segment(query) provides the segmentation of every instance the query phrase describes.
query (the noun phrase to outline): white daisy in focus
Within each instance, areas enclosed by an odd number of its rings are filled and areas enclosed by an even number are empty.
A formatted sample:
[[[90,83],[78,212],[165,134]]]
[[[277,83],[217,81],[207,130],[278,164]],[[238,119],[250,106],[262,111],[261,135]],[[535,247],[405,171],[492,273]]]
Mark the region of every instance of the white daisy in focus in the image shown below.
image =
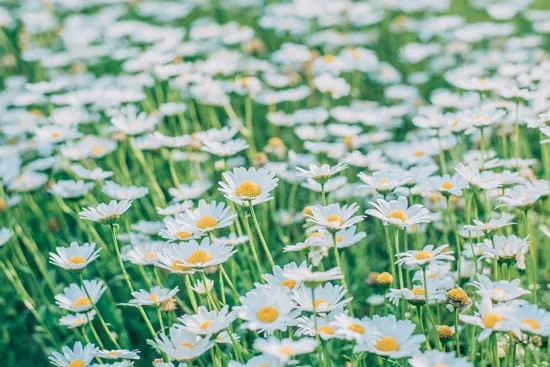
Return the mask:
[[[471,282],[471,285],[477,289],[477,292],[481,297],[489,299],[495,302],[507,302],[518,298],[530,293],[528,290],[521,288],[521,281],[517,279],[510,281],[503,280],[497,281],[493,281],[488,277],[482,274],[477,274],[478,281]]]
[[[87,324],[94,319],[96,314],[95,310],[91,310],[86,313],[79,313],[62,316],[59,320],[59,324],[66,327],[70,329],[78,328]]]
[[[50,263],[67,270],[79,270],[84,269],[87,265],[95,260],[99,255],[101,248],[96,249],[96,243],[84,243],[80,245],[76,242],[72,242],[68,248],[60,247],[56,247],[56,253],[50,253]]]
[[[467,165],[460,163],[455,167],[456,173],[460,176],[465,180],[471,185],[481,189],[488,190],[495,189],[501,186],[502,183],[494,173],[487,171],[480,172],[479,165],[476,163],[471,163]]]
[[[478,337],[478,341],[482,341],[489,337],[494,332],[512,332],[519,338],[521,334],[520,331],[520,327],[515,308],[501,304],[494,307],[490,298],[483,298],[478,306],[479,308],[475,315],[466,315],[462,314],[458,316],[462,322],[480,327],[483,330]]]
[[[327,284],[318,286],[312,289],[306,286],[302,286],[294,291],[293,298],[297,305],[297,308],[303,311],[319,313],[337,312],[342,310],[352,299],[351,297],[344,299],[346,292],[345,288],[339,285],[334,285],[328,282]]]
[[[92,360],[96,349],[95,345],[91,344],[86,344],[84,347],[81,342],[76,342],[72,348],[65,346],[62,347],[62,354],[58,352],[53,352],[49,357],[50,363],[57,367],[84,367],[88,365]]]
[[[173,243],[162,249],[162,251],[158,256],[158,266],[173,271],[186,271],[206,268],[221,264],[228,260],[236,251],[233,247],[217,243],[211,243],[209,238],[205,237],[199,242],[192,240],[186,243],[178,244]]]
[[[365,214],[373,216],[378,218],[384,222],[401,228],[408,227],[421,223],[427,223],[431,221],[430,211],[420,204],[416,204],[409,207],[407,198],[400,196],[397,200],[385,201],[387,200],[379,199],[370,203],[375,208],[366,210]]]
[[[224,202],[218,203],[215,201],[208,203],[204,200],[200,200],[196,209],[188,210],[176,216],[176,221],[184,227],[190,229],[192,233],[201,232],[206,233],[218,229],[230,226],[237,215],[231,208],[226,206]]]
[[[199,307],[197,313],[192,315],[184,315],[179,318],[179,320],[183,326],[182,328],[197,335],[211,335],[216,334],[228,328],[231,323],[235,320],[237,316],[235,312],[229,312],[229,308],[226,304],[223,308],[218,311],[208,311],[206,307],[202,306]]]
[[[228,199],[240,205],[256,205],[268,201],[272,199],[271,193],[277,185],[278,179],[274,173],[263,168],[257,169],[253,167],[247,169],[242,167],[238,167],[231,172],[223,172],[223,181],[219,183],[220,187],[219,189],[224,195]]]
[[[321,184],[325,184],[328,180],[330,178],[347,168],[347,164],[341,163],[336,164],[338,165],[332,166],[325,164],[319,166],[315,164],[310,164],[308,169],[297,167],[298,175],[300,177],[310,178],[316,181]]]
[[[170,360],[183,361],[190,361],[199,357],[211,348],[214,344],[207,338],[202,338],[177,326],[172,326],[169,330],[169,334],[167,335],[163,333],[159,334],[154,342],[156,346],[170,358]]]
[[[423,267],[433,262],[453,261],[455,257],[451,254],[449,254],[449,245],[444,245],[434,248],[434,245],[427,245],[421,250],[410,250],[406,252],[399,253],[395,255],[398,259],[396,263],[400,265],[403,265],[411,269],[418,267]]]
[[[516,308],[516,317],[519,322],[519,326],[521,330],[530,334],[545,336],[550,336],[550,312],[536,305],[528,304],[523,304]]]
[[[97,303],[102,295],[106,290],[105,284],[100,280],[84,280],[83,287],[73,283],[68,287],[64,288],[63,293],[57,294],[55,297],[56,304],[63,309],[74,312],[84,312],[93,308],[93,305]]]
[[[326,206],[318,205],[314,205],[310,207],[310,213],[305,215],[307,222],[313,225],[321,227],[331,232],[333,232],[353,226],[362,220],[363,216],[355,216],[355,214],[359,208],[357,204],[345,205],[341,207],[339,203],[331,204]]]
[[[492,246],[488,246],[487,243],[491,245],[491,241],[486,240],[485,245],[480,247],[484,253],[483,257],[496,258],[500,263],[517,264],[518,269],[525,270],[525,256],[529,250],[529,241],[528,237],[522,239],[514,235],[506,236],[499,236],[497,235],[493,237]]]
[[[95,207],[90,207],[86,208],[79,213],[80,218],[84,220],[89,220],[91,221],[109,225],[118,222],[121,215],[127,211],[130,207],[132,202],[129,200],[123,200],[119,201],[113,200],[106,204],[102,203]]]
[[[177,286],[175,288],[171,289],[155,286],[148,291],[144,290],[133,291],[131,294],[133,298],[128,303],[128,305],[135,306],[153,306],[157,307],[170,300],[178,293],[179,289]]]

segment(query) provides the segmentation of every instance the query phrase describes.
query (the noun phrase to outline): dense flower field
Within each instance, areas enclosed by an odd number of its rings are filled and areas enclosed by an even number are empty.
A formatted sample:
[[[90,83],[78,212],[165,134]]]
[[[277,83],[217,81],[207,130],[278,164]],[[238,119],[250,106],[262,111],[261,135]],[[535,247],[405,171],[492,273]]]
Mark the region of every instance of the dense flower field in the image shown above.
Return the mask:
[[[550,362],[550,5],[547,0],[186,0],[2,0],[0,12],[0,366],[153,367],[409,366],[415,367],[548,366]]]

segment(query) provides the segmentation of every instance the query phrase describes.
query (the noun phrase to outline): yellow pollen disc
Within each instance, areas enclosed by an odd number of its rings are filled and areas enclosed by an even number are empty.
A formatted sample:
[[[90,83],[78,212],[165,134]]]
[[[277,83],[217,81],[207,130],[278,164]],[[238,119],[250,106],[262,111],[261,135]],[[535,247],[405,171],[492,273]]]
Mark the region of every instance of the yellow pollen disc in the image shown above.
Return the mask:
[[[389,179],[383,178],[379,180],[376,182],[379,184],[388,184],[390,182]]]
[[[390,273],[386,272],[381,272],[383,273],[378,274],[376,278],[377,283],[382,284],[391,284],[393,281],[393,277]]]
[[[178,238],[183,239],[187,239],[191,237],[191,234],[188,232],[182,231],[179,231],[175,232],[175,234]]]
[[[328,54],[324,56],[325,61],[329,63],[333,62],[335,60],[335,56],[331,54]]]
[[[144,257],[145,259],[150,260],[156,260],[156,258],[157,258],[155,253],[151,252],[150,252],[144,255]]]
[[[504,317],[498,314],[494,313],[489,313],[485,315],[484,315],[482,320],[483,324],[486,328],[493,328],[496,324],[504,319]]]
[[[91,150],[91,151],[94,155],[98,155],[103,153],[104,151],[103,147],[99,145],[94,146]]]
[[[85,362],[81,360],[75,359],[70,362],[67,367],[83,367],[87,364]]]
[[[353,146],[353,137],[349,136],[347,136],[343,138],[343,142],[346,146],[350,147],[348,146]]]
[[[186,271],[190,269],[190,268],[183,265],[181,261],[177,260],[174,260],[171,265],[172,269],[176,271]]]
[[[279,314],[276,308],[269,306],[265,306],[260,309],[257,313],[257,318],[261,321],[265,323],[271,323],[277,320]]]
[[[195,250],[195,251],[191,253],[187,259],[187,262],[194,264],[206,263],[212,259],[212,256],[208,253],[202,250]]]
[[[327,301],[322,299],[318,299],[313,302],[313,305],[315,309],[321,307],[325,303],[327,308],[331,306],[331,303]]]
[[[398,342],[395,338],[388,336],[382,336],[384,337],[380,338],[376,344],[376,349],[377,349],[384,352],[395,352],[399,350],[400,346]]]
[[[74,301],[74,308],[86,307],[87,306],[91,305],[91,302],[89,298],[84,296],[80,297]]]
[[[450,290],[447,293],[448,298],[456,302],[466,303],[469,302],[469,298],[467,294],[463,289],[459,288],[454,288]]]
[[[432,254],[427,251],[418,251],[415,255],[415,259],[418,260],[424,260],[429,259],[433,257]]]
[[[332,215],[328,215],[325,219],[329,224],[334,224],[338,226],[344,225],[343,224],[344,222],[342,218],[339,216],[335,214],[330,214]]]
[[[425,290],[424,289],[419,287],[416,287],[412,289],[412,291],[413,295],[418,296],[423,296],[425,294]]]
[[[455,127],[459,124],[459,120],[456,120],[452,121],[450,125],[452,126],[450,127]]]
[[[184,342],[179,345],[178,349],[181,348],[186,348],[190,349],[194,347],[195,346],[191,343],[187,342]]]
[[[52,133],[52,137],[54,138],[58,138],[62,136],[62,133],[59,131],[55,131]]]
[[[210,320],[206,320],[202,322],[199,326],[200,329],[204,331],[208,329],[208,328],[212,323],[214,321]]]
[[[285,146],[283,140],[277,137],[273,137],[269,139],[268,144],[270,146],[276,148],[281,148]]]
[[[156,302],[154,303],[158,302],[159,298],[157,294],[155,293],[151,293],[149,297],[148,297],[151,302]]]
[[[332,327],[328,326],[320,326],[322,327],[318,327],[317,330],[320,333],[329,335],[333,335],[335,334],[335,330]]]
[[[80,256],[73,256],[69,258],[68,262],[75,265],[82,264],[86,263],[86,259],[84,257]]]
[[[286,355],[290,355],[289,356],[294,354],[293,349],[289,347],[284,346],[280,348],[280,352]]]
[[[531,318],[526,318],[521,321],[522,324],[525,324],[531,327],[532,329],[536,330],[540,329],[540,324],[535,320]]]
[[[414,155],[417,157],[421,157],[425,156],[425,151],[420,149],[416,151],[415,150]]]
[[[365,332],[365,328],[361,325],[359,324],[353,323],[348,326],[348,330],[359,334],[363,334]]]
[[[204,230],[213,228],[217,226],[218,222],[216,218],[211,216],[202,216],[197,220],[196,225],[198,228]]]
[[[312,232],[308,234],[305,236],[308,238],[320,238],[322,237],[321,233],[317,232]]]
[[[312,213],[311,208],[310,206],[306,206],[302,211],[302,215],[306,216],[307,215],[311,215]]]
[[[440,338],[449,338],[454,335],[454,330],[448,326],[444,325],[442,325],[438,327],[437,331]]]
[[[395,211],[391,211],[388,215],[388,218],[393,219],[397,219],[401,221],[401,222],[405,222],[408,218],[407,214],[402,210],[393,210]]]
[[[453,188],[454,187],[453,183],[452,183],[448,181],[445,181],[441,183],[440,188],[443,190],[449,190]]]
[[[249,180],[246,180],[239,184],[236,189],[236,193],[239,197],[248,198],[254,198],[258,197],[261,193],[262,189],[261,190],[261,186],[254,182]]]
[[[343,242],[344,239],[343,236],[338,236],[340,235],[336,236],[336,238],[335,238],[337,243],[339,243]]]
[[[288,280],[285,280],[279,285],[292,289],[296,286],[296,281],[291,279],[286,279]]]
[[[488,120],[489,118],[490,117],[486,114],[478,114],[477,116],[476,114],[474,118],[478,120]]]

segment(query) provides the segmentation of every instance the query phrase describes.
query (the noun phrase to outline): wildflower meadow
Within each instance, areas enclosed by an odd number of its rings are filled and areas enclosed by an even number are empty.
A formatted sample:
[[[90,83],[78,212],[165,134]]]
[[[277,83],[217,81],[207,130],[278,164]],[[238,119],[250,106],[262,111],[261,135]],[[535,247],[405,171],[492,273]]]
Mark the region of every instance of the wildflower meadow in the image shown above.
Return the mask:
[[[355,367],[490,367],[550,366],[550,0],[0,0],[0,367],[280,367],[284,366]]]

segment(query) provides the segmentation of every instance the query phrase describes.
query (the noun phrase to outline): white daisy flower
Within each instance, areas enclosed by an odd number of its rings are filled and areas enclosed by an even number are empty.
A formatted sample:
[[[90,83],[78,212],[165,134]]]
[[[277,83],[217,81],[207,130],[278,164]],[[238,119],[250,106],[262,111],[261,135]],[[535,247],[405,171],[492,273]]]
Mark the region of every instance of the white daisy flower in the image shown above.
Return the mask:
[[[349,206],[345,205],[340,208],[340,204],[336,203],[334,204],[330,204],[326,206],[318,205],[314,205],[310,207],[310,214],[306,214],[307,222],[316,226],[322,227],[329,231],[333,232],[353,226],[362,220],[363,216],[355,216],[356,211],[360,208],[354,203]]]
[[[69,167],[73,173],[81,179],[86,180],[102,181],[112,176],[113,172],[108,171],[104,171],[102,168],[98,167],[94,168],[95,169],[90,170],[78,164],[74,164]]]
[[[43,186],[48,180],[48,175],[39,172],[35,172],[30,170],[26,170],[8,184],[8,190],[16,192],[28,192],[33,191]]]
[[[227,329],[231,323],[235,320],[237,316],[235,312],[229,312],[229,308],[226,304],[223,308],[218,311],[209,311],[203,306],[199,306],[197,314],[189,315],[184,315],[179,318],[179,321],[183,324],[182,328],[197,335],[209,335],[216,334],[223,330]]]
[[[431,221],[430,212],[423,206],[419,204],[416,204],[409,207],[407,198],[400,196],[397,200],[385,201],[387,200],[379,199],[370,203],[375,208],[366,210],[364,214],[375,216],[384,222],[401,228],[408,227],[421,223],[427,223]]]
[[[79,270],[84,269],[87,265],[95,260],[99,255],[101,248],[96,249],[96,243],[84,243],[80,245],[75,241],[70,244],[70,246],[66,248],[62,247],[56,247],[56,253],[50,253],[50,263],[67,270]]]
[[[489,299],[495,302],[507,302],[518,298],[530,293],[528,290],[521,288],[521,281],[517,279],[510,281],[503,280],[499,281],[493,281],[488,277],[478,273],[477,280],[470,283],[476,288],[478,293],[481,297]]]
[[[158,215],[165,216],[169,216],[184,212],[190,209],[194,206],[193,202],[188,200],[188,201],[181,202],[177,202],[169,205],[163,208],[157,207],[156,206],[156,211]]]
[[[345,313],[339,313],[341,314],[335,315],[334,319],[330,324],[336,331],[337,335],[342,338],[346,340],[358,340],[366,331],[369,327],[371,320],[367,317],[363,317],[362,319],[356,318],[350,316]]]
[[[219,157],[229,157],[249,148],[248,144],[245,140],[241,139],[236,139],[223,142],[214,141],[210,141],[204,140],[202,150]]]
[[[525,256],[529,250],[529,241],[528,237],[522,239],[514,235],[507,236],[499,236],[497,235],[493,237],[492,246],[481,246],[485,257],[494,258],[501,262],[517,265],[518,269],[525,269]],[[491,241],[486,240],[485,242],[491,244]]]
[[[240,297],[241,306],[236,306],[235,309],[239,318],[243,320],[242,328],[252,330],[256,330],[270,334],[277,330],[286,331],[288,327],[296,325],[296,319],[300,313],[296,308],[296,306],[288,292],[280,287],[270,288],[260,287],[250,291],[245,295]]]
[[[274,337],[267,339],[256,339],[253,346],[257,350],[272,356],[278,359],[282,362],[288,362],[293,357],[297,355],[310,353],[314,351],[318,344],[316,340],[312,338],[304,338],[296,340],[288,339],[280,340]]]
[[[94,183],[90,182],[79,181],[69,180],[60,180],[53,184],[49,187],[48,192],[58,197],[65,199],[72,199],[81,197],[85,195],[94,187]]]
[[[309,165],[308,170],[300,167],[295,167],[298,172],[298,176],[313,179],[321,184],[325,184],[328,180],[330,178],[347,168],[347,164],[339,163],[333,167],[327,164],[320,165],[312,164]]]
[[[436,176],[432,176],[427,178],[423,183],[430,191],[436,191],[440,192],[445,195],[462,196],[462,190],[467,189],[469,186],[467,181],[457,174],[456,174],[451,177],[450,175]]]
[[[196,180],[189,185],[185,184],[181,184],[176,188],[169,188],[168,191],[171,196],[172,196],[173,200],[178,202],[180,201],[191,200],[199,198],[205,194],[212,186],[209,181],[200,180]]]
[[[493,306],[492,301],[488,298],[483,298],[479,306],[478,312],[474,315],[459,315],[460,320],[465,323],[477,326],[483,329],[478,338],[479,341],[485,340],[488,337],[494,332],[512,332],[519,338],[521,334],[520,331],[520,324],[518,320],[515,308],[505,305]]]
[[[140,112],[136,105],[129,104],[117,111],[114,111],[110,114],[112,115],[111,122],[115,130],[122,132],[128,135],[139,135],[153,130],[159,122],[160,120],[159,116],[149,116],[144,112]]]
[[[86,325],[94,319],[96,314],[95,310],[91,310],[86,313],[79,313],[62,316],[59,320],[59,324],[66,327],[70,329],[77,328]]]
[[[238,167],[231,172],[223,172],[223,181],[219,183],[221,191],[226,198],[240,205],[256,205],[268,201],[272,199],[271,192],[277,186],[278,180],[274,173],[263,168],[257,169],[253,167],[247,169],[242,167]]]
[[[106,288],[105,284],[100,280],[84,280],[84,285],[82,286],[73,283],[68,287],[64,288],[63,293],[57,294],[55,298],[56,303],[60,308],[74,312],[84,312],[93,308],[93,305],[97,303],[104,292],[105,292]]]
[[[176,216],[176,221],[185,228],[189,228],[192,233],[201,232],[206,233],[218,229],[230,226],[237,215],[231,208],[226,206],[225,203],[218,203],[215,201],[208,203],[204,200],[200,200],[196,209],[187,210],[187,211]]]
[[[427,245],[421,250],[410,250],[406,252],[399,253],[394,255],[399,259],[395,262],[400,265],[403,265],[409,268],[422,267],[434,262],[453,261],[455,257],[451,254],[449,254],[449,245],[444,245],[434,248],[434,245]]]
[[[284,273],[286,271],[298,269],[298,268],[307,269],[307,265],[305,261],[298,265],[294,262],[287,264],[282,268],[278,265],[274,265],[272,274],[263,274],[262,277],[266,282],[265,286],[270,287],[281,287],[285,288],[289,290],[297,289],[301,285],[301,281],[287,278]]]
[[[519,322],[519,326],[521,330],[527,333],[544,336],[550,336],[550,312],[535,305],[529,304],[522,304],[517,307],[515,311],[515,315]]]
[[[116,223],[122,214],[126,212],[130,207],[132,202],[129,200],[123,200],[119,201],[113,200],[106,204],[102,203],[95,207],[90,207],[86,208],[79,213],[80,219],[88,220],[105,224],[109,224]]]
[[[326,313],[335,311],[341,311],[352,299],[351,297],[344,299],[346,292],[345,288],[339,285],[334,285],[330,283],[323,285],[319,285],[313,289],[303,286],[300,287],[293,292],[293,300],[297,303],[297,308],[303,311],[319,313]]]
[[[383,193],[387,193],[392,191],[399,187],[405,186],[413,180],[409,177],[405,176],[402,171],[375,171],[372,175],[368,175],[364,173],[359,173],[358,176],[366,185],[368,187],[378,192]]]
[[[131,293],[133,298],[128,303],[128,305],[137,306],[153,306],[157,307],[160,306],[167,301],[172,299],[179,291],[179,289],[177,286],[171,289],[155,286],[148,291],[142,289]]]
[[[91,344],[87,344],[83,347],[82,343],[76,342],[72,348],[65,346],[62,347],[62,354],[58,352],[54,352],[49,356],[49,360],[54,366],[59,367],[87,367],[94,357],[94,354],[96,349],[95,345]]]
[[[105,350],[97,349],[94,354],[96,357],[104,359],[127,359],[136,360],[140,359],[139,350],[127,350],[123,349],[109,350]]]
[[[211,348],[214,344],[207,338],[201,338],[194,334],[189,332],[178,326],[172,326],[169,330],[169,335],[162,333],[155,339],[155,345],[163,352],[167,355],[170,360],[183,361],[190,361],[199,357]]]
[[[205,237],[200,243],[194,240],[181,244],[171,244],[162,250],[162,252],[158,255],[159,261],[158,265],[169,270],[176,271],[188,271],[185,269],[202,269],[221,264],[228,260],[236,251],[232,246],[224,245],[220,243],[211,243],[209,238]]]
[[[471,185],[477,187],[481,189],[489,190],[497,188],[501,186],[501,181],[492,172],[486,171],[480,172],[478,163],[471,163],[467,165],[460,163],[455,168],[458,175],[459,175]]]
[[[531,206],[543,196],[547,196],[550,192],[550,186],[546,180],[542,184],[536,185],[531,184],[517,185],[511,188],[506,188],[504,191],[504,195],[496,199],[506,206],[510,208]]]
[[[477,219],[473,219],[473,225],[465,225],[462,227],[466,230],[490,232],[508,226],[515,224],[515,223],[510,221],[516,217],[512,214],[504,213],[498,218],[493,218],[489,219],[486,223],[481,221]]]
[[[123,186],[116,183],[112,181],[106,181],[101,191],[113,199],[118,200],[133,200],[141,198],[145,196],[149,193],[149,189],[147,187],[133,186]]]
[[[206,277],[205,281],[201,280],[197,280],[193,286],[190,288],[198,294],[202,295],[206,294],[212,290],[214,285],[214,281]]]
[[[409,320],[397,320],[394,315],[384,316],[374,315],[369,330],[358,339],[357,344],[354,349],[355,352],[362,352],[366,351],[391,358],[401,358],[410,356],[418,352],[421,344],[425,339],[425,335],[413,335],[416,325]]]
[[[128,261],[136,265],[153,265],[157,263],[158,259],[158,253],[166,246],[166,242],[154,242],[148,241],[145,243],[141,243],[134,245],[130,245],[122,247],[121,250],[123,260]]]

